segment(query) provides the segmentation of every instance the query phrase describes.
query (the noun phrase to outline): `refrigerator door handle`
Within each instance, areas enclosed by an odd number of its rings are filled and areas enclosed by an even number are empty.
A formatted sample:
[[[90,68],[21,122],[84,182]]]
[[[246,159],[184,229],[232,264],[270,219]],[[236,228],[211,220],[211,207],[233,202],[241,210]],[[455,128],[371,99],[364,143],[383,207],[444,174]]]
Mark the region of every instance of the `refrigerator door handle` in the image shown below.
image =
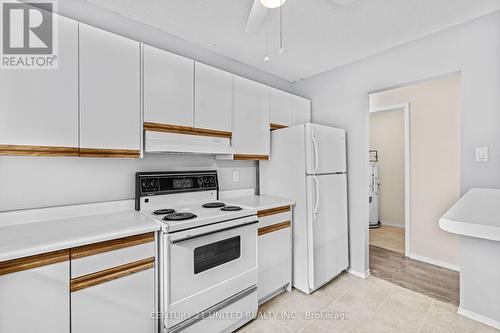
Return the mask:
[[[313,132],[311,137],[314,153],[314,168],[313,173],[316,173],[319,167],[318,154],[318,150],[316,138],[314,134]]]
[[[319,186],[319,182],[316,176],[313,176],[313,178],[315,185],[315,203],[314,207],[313,216],[314,221],[316,221],[319,207]]]

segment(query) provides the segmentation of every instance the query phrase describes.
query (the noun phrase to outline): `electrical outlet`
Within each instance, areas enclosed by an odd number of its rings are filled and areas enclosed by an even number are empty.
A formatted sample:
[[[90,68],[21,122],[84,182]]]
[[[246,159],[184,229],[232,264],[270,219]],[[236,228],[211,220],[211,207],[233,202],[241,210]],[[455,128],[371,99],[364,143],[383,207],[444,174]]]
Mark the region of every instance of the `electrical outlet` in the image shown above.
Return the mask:
[[[239,173],[238,171],[234,171],[233,174],[233,180],[234,182],[238,182],[239,180]]]

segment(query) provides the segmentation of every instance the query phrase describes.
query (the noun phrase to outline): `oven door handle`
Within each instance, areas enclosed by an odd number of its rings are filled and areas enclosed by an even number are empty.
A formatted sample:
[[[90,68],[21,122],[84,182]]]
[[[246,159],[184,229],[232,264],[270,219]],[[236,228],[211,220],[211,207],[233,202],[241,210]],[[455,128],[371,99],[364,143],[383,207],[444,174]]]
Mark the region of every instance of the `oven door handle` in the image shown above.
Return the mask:
[[[249,222],[242,224],[233,226],[225,228],[207,232],[195,235],[173,240],[171,240],[171,244],[176,244],[178,243],[187,241],[198,238],[228,230],[239,228],[247,226],[258,223],[258,219],[254,221]]]

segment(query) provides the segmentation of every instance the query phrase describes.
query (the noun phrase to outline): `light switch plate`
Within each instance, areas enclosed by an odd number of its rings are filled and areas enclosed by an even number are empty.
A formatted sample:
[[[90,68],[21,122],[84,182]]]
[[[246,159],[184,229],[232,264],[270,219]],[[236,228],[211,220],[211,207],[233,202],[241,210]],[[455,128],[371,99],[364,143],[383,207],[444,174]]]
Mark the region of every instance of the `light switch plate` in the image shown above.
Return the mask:
[[[233,174],[233,180],[234,182],[238,182],[239,180],[239,173],[238,171],[234,171]]]
[[[488,162],[488,147],[476,147],[475,150],[475,161],[478,162]]]

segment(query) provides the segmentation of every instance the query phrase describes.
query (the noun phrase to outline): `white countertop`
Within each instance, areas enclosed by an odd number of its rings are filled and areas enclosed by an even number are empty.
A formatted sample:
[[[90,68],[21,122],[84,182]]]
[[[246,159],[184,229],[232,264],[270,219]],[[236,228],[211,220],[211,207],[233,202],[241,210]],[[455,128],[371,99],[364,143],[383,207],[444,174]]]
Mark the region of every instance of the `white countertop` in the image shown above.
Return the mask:
[[[41,221],[0,226],[0,261],[2,261],[54,251],[113,239],[160,230],[160,226],[149,218],[134,210],[124,211],[110,212],[74,217],[67,217]],[[32,209],[31,214],[36,211]]]
[[[274,208],[284,206],[288,206],[296,204],[293,200],[271,197],[252,195],[254,196],[249,196],[232,198],[228,198],[224,200],[232,204],[240,205],[250,207],[258,210],[262,210]]]
[[[460,199],[440,218],[439,223],[442,230],[461,235],[485,239],[489,240],[500,241],[500,189],[491,189],[475,188],[470,190]]]

